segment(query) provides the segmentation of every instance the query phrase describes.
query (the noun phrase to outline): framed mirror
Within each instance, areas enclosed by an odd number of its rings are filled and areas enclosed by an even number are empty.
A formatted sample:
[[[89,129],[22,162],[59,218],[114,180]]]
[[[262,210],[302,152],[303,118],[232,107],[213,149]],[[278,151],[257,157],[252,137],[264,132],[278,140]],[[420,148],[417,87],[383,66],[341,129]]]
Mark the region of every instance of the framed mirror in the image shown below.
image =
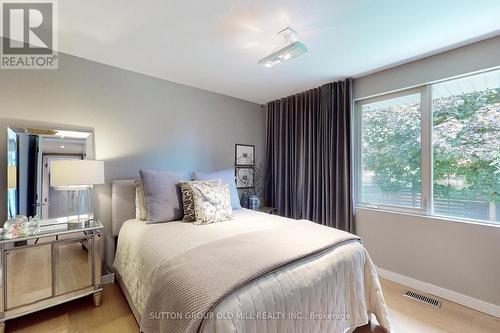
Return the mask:
[[[21,215],[32,217],[37,216],[42,219],[65,219],[67,215],[67,208],[71,199],[65,191],[59,191],[50,186],[50,169],[51,161],[58,160],[87,159],[94,160],[93,133],[89,132],[28,128],[8,128],[7,171],[8,186],[7,205],[9,218]],[[83,196],[79,200],[91,200]]]

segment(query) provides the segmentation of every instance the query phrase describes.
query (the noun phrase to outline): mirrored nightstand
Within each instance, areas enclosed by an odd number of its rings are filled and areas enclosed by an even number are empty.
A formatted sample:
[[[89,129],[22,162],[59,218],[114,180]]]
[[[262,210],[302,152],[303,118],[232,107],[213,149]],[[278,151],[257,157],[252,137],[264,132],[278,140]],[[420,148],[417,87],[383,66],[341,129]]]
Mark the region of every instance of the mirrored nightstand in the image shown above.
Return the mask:
[[[7,233],[0,234],[0,312],[0,333],[4,333],[5,321],[17,317],[88,295],[93,295],[94,305],[99,307],[102,288],[101,283],[101,255],[103,226],[98,220],[81,223],[41,223],[39,231],[30,235],[14,235]]]

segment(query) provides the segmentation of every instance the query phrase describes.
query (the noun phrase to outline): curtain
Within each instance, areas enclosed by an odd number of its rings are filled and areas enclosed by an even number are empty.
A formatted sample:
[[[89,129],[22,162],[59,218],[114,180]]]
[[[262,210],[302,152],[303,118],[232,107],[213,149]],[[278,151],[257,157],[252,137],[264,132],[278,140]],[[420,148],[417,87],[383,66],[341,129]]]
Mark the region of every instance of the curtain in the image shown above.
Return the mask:
[[[308,219],[318,223],[354,233],[351,167],[351,120],[352,98],[352,78],[347,80],[326,84],[318,88],[268,103],[267,108],[267,158],[265,196],[266,203],[277,209],[280,215],[297,219]]]

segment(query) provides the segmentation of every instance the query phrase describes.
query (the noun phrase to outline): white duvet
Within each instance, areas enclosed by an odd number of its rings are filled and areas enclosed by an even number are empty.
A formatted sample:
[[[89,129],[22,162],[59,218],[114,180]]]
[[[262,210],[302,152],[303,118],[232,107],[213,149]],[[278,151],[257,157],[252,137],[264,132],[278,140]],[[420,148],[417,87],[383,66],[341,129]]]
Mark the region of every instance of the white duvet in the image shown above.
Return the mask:
[[[375,314],[380,324],[390,331],[388,315],[374,266],[363,246],[357,242],[351,242],[315,256],[307,258],[269,274],[234,292],[217,304],[203,326],[203,333],[242,333],[285,332],[307,333],[333,332],[344,333],[367,323],[371,313]],[[234,220],[206,225],[195,225],[183,222],[174,222],[146,225],[144,221],[132,220],[125,222],[120,232],[114,266],[137,313],[142,316],[156,270],[162,262],[191,248],[219,239],[245,233],[274,227],[278,224],[294,223],[294,220],[244,209],[234,211]]]

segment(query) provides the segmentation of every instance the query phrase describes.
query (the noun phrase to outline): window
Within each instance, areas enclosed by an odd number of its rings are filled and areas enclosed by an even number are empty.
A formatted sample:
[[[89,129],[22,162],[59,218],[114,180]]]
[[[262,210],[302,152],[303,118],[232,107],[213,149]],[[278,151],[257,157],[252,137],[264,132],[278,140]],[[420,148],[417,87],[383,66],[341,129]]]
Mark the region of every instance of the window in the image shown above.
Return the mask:
[[[410,210],[429,215],[440,215],[500,223],[500,70],[484,73],[424,86],[407,91],[357,101],[357,159],[358,204],[369,205],[397,210]]]
[[[493,221],[500,221],[500,135],[500,71],[496,71],[432,85],[433,139],[433,190],[434,212],[438,214]]]
[[[421,93],[414,93],[367,103],[361,105],[362,117],[362,153],[361,201],[366,203],[412,207],[413,208],[421,207],[421,174],[420,169],[421,143]]]

